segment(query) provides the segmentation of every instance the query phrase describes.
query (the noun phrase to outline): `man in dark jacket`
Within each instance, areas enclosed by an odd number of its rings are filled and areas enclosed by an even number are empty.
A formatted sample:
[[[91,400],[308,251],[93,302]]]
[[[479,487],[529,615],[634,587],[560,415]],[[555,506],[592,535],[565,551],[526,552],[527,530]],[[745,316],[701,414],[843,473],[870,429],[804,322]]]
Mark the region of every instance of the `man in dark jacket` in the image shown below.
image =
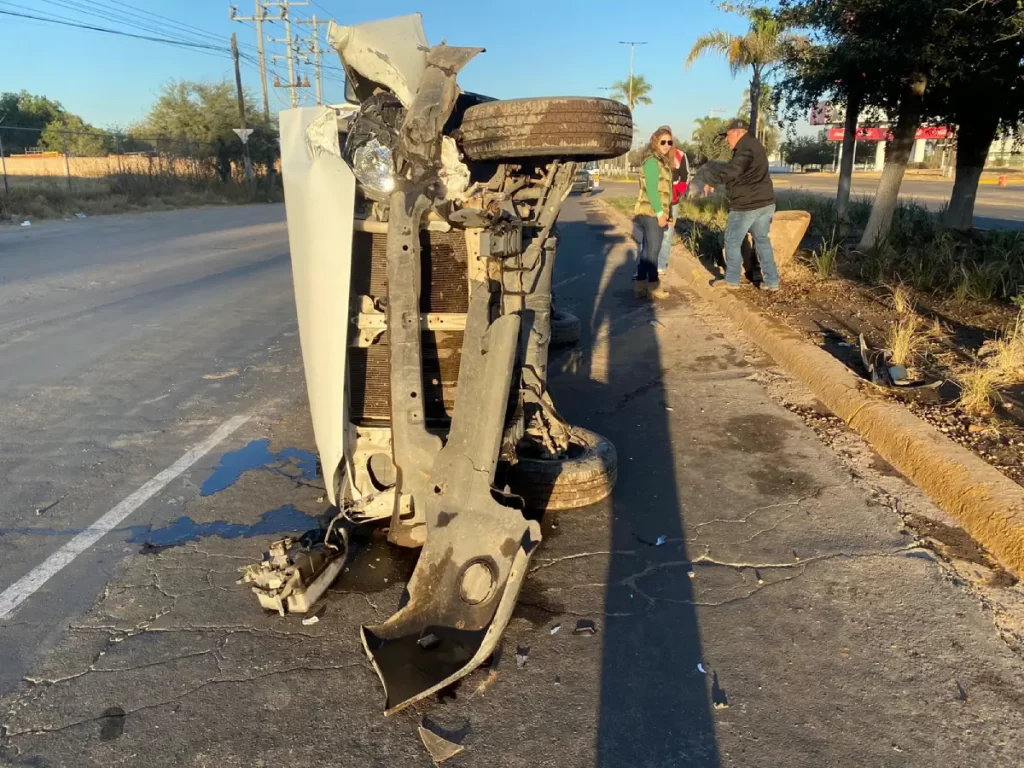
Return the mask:
[[[763,277],[762,289],[773,291],[779,290],[780,281],[769,236],[772,218],[776,210],[774,190],[770,175],[766,152],[760,142],[748,132],[749,124],[738,118],[729,123],[723,135],[733,152],[732,160],[712,176],[712,182],[704,189],[707,193],[713,185],[726,184],[729,213],[725,235],[726,263],[725,288],[739,288],[742,264],[742,246],[748,231],[752,234]]]

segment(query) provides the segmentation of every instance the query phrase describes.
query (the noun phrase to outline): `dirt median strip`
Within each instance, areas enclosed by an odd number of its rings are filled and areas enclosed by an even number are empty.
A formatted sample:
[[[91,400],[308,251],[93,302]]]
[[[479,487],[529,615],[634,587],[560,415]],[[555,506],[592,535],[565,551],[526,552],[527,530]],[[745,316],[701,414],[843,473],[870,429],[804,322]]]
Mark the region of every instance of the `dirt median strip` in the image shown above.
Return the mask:
[[[960,522],[970,535],[1017,575],[1024,578],[1024,489],[977,456],[952,441],[900,405],[890,402],[827,352],[811,344],[783,322],[764,316],[737,296],[710,287],[708,270],[678,244],[673,250],[668,282],[688,289],[720,308],[782,367],[806,385],[820,401],[865,438],[881,456],[924,491],[937,505]],[[621,226],[630,227],[628,218],[600,200],[608,218]]]

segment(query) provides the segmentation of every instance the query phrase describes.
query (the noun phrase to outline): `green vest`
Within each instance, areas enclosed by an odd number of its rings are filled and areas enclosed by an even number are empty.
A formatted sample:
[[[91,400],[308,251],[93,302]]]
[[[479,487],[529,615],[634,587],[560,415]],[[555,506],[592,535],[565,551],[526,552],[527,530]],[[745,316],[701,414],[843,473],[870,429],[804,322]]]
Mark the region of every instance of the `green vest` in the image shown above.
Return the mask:
[[[641,215],[655,217],[657,216],[648,198],[646,183],[646,177],[643,171],[643,166],[649,158],[654,158],[659,164],[658,192],[662,205],[662,209],[665,215],[670,215],[672,198],[672,171],[668,163],[649,149],[644,155],[639,176],[640,189],[634,209],[634,216]]]

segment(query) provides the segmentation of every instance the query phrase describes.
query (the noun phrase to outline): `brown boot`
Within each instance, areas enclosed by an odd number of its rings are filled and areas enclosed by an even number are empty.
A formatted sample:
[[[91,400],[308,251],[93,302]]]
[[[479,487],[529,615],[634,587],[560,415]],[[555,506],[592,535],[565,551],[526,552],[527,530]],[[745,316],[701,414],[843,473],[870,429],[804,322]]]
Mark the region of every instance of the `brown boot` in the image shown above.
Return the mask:
[[[646,298],[648,294],[648,282],[646,279],[642,280],[638,279],[634,281],[634,297],[638,299]]]

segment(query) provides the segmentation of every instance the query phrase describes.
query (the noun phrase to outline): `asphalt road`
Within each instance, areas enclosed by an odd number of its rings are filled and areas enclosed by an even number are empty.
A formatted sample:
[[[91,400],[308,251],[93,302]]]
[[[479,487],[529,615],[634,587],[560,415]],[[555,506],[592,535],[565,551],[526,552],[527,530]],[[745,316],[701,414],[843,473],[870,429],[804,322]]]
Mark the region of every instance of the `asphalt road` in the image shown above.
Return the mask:
[[[279,209],[261,207],[114,219],[29,233],[0,233],[0,264],[20,265],[3,287],[29,297],[33,278],[54,286],[3,317],[29,317],[0,349],[10,402],[2,410],[5,524],[34,530],[4,533],[0,590],[41,561],[73,528],[87,525],[238,413],[254,415],[0,622],[7,695],[0,698],[0,763],[29,766],[431,765],[415,731],[421,721],[461,741],[468,750],[449,765],[502,767],[841,766],[1021,765],[1024,761],[1021,658],[1008,612],[989,609],[1021,589],[983,587],[984,569],[941,560],[909,534],[899,513],[936,517],[939,512],[766,361],[721,316],[678,295],[654,307],[631,298],[632,244],[600,214],[597,201],[570,198],[563,215],[555,284],[559,302],[583,319],[583,342],[552,358],[552,393],[567,419],[609,436],[618,449],[619,481],[614,497],[592,507],[544,517],[544,535],[499,655],[446,695],[385,720],[380,684],[361,651],[359,625],[383,620],[395,611],[416,558],[367,533],[312,624],[264,613],[236,578],[276,535],[309,527],[326,510],[308,458],[313,445],[298,361]],[[94,268],[111,281],[168,269],[122,287],[126,300],[91,298]],[[581,618],[596,622],[595,636],[572,632]],[[37,516],[34,509],[63,495],[62,502]],[[90,300],[94,307],[49,317]]]
[[[282,345],[294,345],[295,324],[283,205],[107,217],[0,229],[0,487],[0,590],[5,590],[72,539],[69,534],[86,528],[228,419],[246,411],[262,398],[253,371],[271,368]],[[43,585],[9,620],[0,620],[0,690],[9,691],[38,653],[57,640],[69,617],[85,611],[130,550],[122,538],[104,539]],[[186,477],[173,480],[161,497],[118,526],[155,524],[180,512],[195,487]]]
[[[1024,230],[1024,185],[1015,185],[1003,188],[994,185],[984,184],[979,187],[975,212],[975,226],[982,228]],[[915,201],[932,210],[939,211],[948,202],[953,182],[906,177],[901,188],[901,199]],[[835,195],[839,177],[831,174],[773,174],[777,192],[799,190],[831,197]],[[854,177],[852,188],[852,197],[872,199],[879,179]],[[636,190],[636,182],[601,181],[601,185],[617,192]]]

